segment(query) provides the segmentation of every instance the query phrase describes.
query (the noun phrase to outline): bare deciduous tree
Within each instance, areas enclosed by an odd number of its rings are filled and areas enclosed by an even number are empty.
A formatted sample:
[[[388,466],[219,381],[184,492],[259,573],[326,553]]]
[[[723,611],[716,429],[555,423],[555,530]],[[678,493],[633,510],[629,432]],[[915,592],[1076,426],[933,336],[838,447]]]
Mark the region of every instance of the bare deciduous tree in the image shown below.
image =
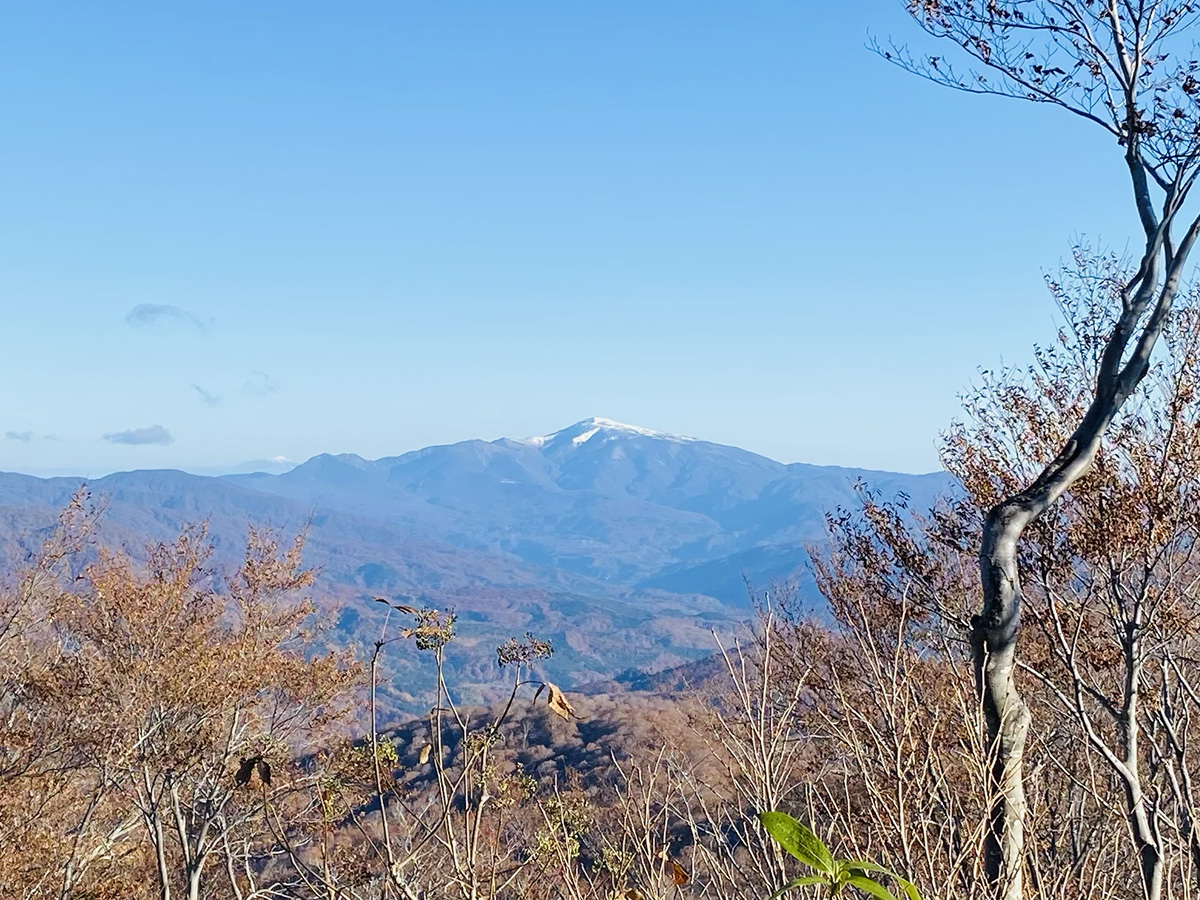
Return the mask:
[[[1093,394],[1073,429],[1035,478],[995,504],[986,518],[979,554],[983,606],[974,621],[974,667],[988,723],[994,808],[986,861],[998,897],[1017,900],[1023,895],[1024,824],[1027,810],[1022,768],[1031,717],[1014,680],[1021,607],[1019,544],[1026,529],[1049,509],[1092,465],[1105,432],[1144,377],[1176,297],[1200,227],[1200,218],[1187,219],[1183,211],[1197,175],[1200,159],[1199,60],[1187,38],[1199,15],[1192,0],[905,0],[909,12],[928,34],[954,45],[967,66],[959,69],[951,57],[918,54],[902,46],[879,47],[881,53],[910,71],[961,91],[1000,95],[1058,106],[1101,127],[1123,150],[1144,245],[1131,276],[1119,286],[1119,311],[1100,349]]]

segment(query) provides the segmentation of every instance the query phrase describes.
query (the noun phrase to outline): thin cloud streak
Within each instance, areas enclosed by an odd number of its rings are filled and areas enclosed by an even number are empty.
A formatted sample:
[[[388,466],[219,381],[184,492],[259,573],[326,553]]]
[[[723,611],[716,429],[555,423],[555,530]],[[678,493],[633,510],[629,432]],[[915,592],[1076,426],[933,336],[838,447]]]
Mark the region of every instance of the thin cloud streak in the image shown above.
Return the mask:
[[[102,439],[110,443],[126,445],[160,445],[165,446],[173,443],[173,438],[168,430],[159,424],[125,431],[104,434]]]
[[[253,371],[250,378],[242,385],[241,393],[254,396],[266,396],[278,392],[278,387],[268,374],[260,371]]]
[[[198,384],[192,382],[191,387],[198,395],[202,402],[211,407],[218,407],[224,402],[221,396],[210,392]]]
[[[206,325],[199,317],[187,310],[177,306],[166,304],[141,304],[134,307],[125,317],[125,322],[132,327],[155,326],[174,322],[187,325],[203,333],[207,331]]]

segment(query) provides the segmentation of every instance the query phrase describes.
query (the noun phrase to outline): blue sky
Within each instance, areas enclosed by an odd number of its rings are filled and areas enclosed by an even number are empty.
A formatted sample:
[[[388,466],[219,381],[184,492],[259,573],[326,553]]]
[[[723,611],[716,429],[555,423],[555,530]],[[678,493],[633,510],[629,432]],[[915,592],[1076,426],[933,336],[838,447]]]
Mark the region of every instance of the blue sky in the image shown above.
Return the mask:
[[[979,367],[1026,360],[1032,343],[1052,339],[1054,313],[1040,280],[1080,234],[1122,250],[1135,226],[1118,150],[1098,131],[1049,108],[953,94],[903,74],[866,50],[868,33],[921,44],[899,0],[690,2],[393,2],[381,3],[9,4],[0,33],[0,292],[5,338],[0,364],[0,470],[94,475],[138,467],[218,468],[253,459],[344,451],[374,457],[453,440],[541,434],[593,415],[734,444],[780,459],[915,471],[936,469],[935,441]]]

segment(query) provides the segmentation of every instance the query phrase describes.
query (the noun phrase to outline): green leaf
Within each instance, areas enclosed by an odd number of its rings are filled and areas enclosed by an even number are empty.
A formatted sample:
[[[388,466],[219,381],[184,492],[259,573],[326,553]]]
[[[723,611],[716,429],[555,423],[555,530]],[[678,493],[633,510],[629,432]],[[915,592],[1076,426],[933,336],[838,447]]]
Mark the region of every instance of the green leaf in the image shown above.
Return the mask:
[[[847,883],[864,891],[870,894],[878,900],[897,900],[894,895],[881,884],[873,879],[864,876],[854,875],[847,879]]]
[[[770,836],[786,851],[805,864],[830,876],[837,875],[837,868],[829,850],[811,830],[786,813],[773,811],[759,813],[759,820]]]
[[[804,886],[827,884],[826,876],[815,875],[798,878],[778,890],[772,894],[769,900],[776,900],[788,891]]]
[[[873,872],[887,875],[897,882],[910,900],[922,900],[921,894],[913,883],[905,879],[893,871],[875,863],[863,860],[848,860],[844,863],[855,874],[863,872]]]

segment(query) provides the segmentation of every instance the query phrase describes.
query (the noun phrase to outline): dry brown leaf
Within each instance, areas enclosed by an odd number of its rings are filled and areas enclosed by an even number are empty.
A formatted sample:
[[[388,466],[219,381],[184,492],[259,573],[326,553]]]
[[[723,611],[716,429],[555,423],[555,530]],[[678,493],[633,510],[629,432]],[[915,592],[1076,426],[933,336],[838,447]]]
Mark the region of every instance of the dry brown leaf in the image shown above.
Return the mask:
[[[672,880],[675,885],[680,886],[686,885],[689,880],[687,873],[679,863],[673,860],[668,860],[668,864],[670,871]]]
[[[419,610],[411,605],[394,604],[389,600],[380,596],[372,596],[373,601],[384,603],[405,614],[414,615],[418,614]]]
[[[424,765],[430,761],[432,747],[429,743],[425,743],[421,748],[419,754],[419,764]]]
[[[550,710],[568,721],[577,714],[560,688],[551,682],[546,681],[544,685],[548,692],[547,706]]]

